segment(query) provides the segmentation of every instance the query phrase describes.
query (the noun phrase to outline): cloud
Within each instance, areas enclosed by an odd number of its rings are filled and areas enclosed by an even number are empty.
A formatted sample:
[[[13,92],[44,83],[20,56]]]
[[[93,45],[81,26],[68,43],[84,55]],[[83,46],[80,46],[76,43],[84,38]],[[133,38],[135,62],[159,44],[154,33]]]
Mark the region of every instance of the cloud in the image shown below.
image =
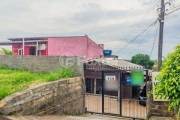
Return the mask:
[[[17,1],[11,0],[0,0],[1,4],[0,5],[0,41],[4,41],[8,38],[19,37],[56,36],[62,36],[83,35],[87,34],[89,37],[97,43],[104,43],[106,49],[111,49],[116,53],[125,46],[153,22],[157,19],[158,13],[156,12],[157,8],[157,0],[130,0],[126,1],[114,0],[109,1],[107,0],[64,0],[16,0]],[[166,56],[168,52],[172,51],[174,46],[178,43],[180,38],[179,31],[180,30],[179,21],[180,18],[179,11],[178,11],[170,15],[166,16],[165,20],[164,37],[164,44],[163,55]],[[141,53],[150,54],[152,48],[152,44],[154,39],[155,27],[153,27],[151,31],[146,32],[135,40],[121,52],[118,54],[120,58],[124,58],[128,56],[129,60],[133,54]],[[156,39],[156,43],[152,55],[152,59],[157,59],[157,46],[158,42]],[[138,44],[140,43],[144,36],[146,36],[142,42],[139,46]],[[176,3],[180,2],[179,0]],[[147,32],[148,34],[146,37]],[[170,9],[172,8],[168,7]]]

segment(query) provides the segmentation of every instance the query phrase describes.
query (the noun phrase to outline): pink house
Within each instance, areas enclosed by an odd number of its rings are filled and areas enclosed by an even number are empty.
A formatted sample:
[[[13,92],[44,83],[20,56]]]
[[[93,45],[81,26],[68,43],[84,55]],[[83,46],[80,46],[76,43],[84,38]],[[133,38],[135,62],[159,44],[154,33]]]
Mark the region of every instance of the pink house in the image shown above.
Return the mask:
[[[89,59],[100,58],[101,55],[103,55],[104,44],[97,44],[93,41],[87,36],[86,35],[84,36],[79,36],[61,37],[39,37],[21,38],[9,38],[10,42],[0,42],[0,45],[12,45],[12,50],[14,53],[14,55],[31,55],[50,56],[83,56],[85,60]]]

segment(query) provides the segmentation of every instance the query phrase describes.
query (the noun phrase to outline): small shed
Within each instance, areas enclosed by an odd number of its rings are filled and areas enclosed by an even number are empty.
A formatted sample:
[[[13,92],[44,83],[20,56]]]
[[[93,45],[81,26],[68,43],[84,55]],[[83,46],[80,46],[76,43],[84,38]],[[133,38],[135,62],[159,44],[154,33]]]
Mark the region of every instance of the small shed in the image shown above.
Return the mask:
[[[146,78],[147,80],[148,71],[141,66],[136,64],[131,63],[124,60],[119,59],[115,58],[109,59],[102,58],[100,59],[94,59],[86,61],[84,65],[85,70],[84,74],[86,85],[86,92],[88,93],[99,94],[100,91],[102,86],[102,70],[121,70],[122,72],[122,98],[125,99],[131,99],[138,94],[137,91],[136,87],[131,86],[126,84],[126,78],[130,76],[130,73],[132,69],[144,69],[145,80]],[[109,94],[116,96],[118,95],[118,91],[113,91],[115,92],[105,92],[106,95],[110,95]],[[112,75],[114,75],[119,79],[120,79],[120,75],[115,72],[113,73],[108,73]]]

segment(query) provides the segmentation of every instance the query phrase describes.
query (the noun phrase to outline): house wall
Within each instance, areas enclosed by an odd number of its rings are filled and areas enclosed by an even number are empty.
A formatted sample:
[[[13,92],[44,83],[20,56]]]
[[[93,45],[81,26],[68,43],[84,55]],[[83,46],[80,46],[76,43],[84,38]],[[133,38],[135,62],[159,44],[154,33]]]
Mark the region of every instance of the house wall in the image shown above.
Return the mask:
[[[100,58],[100,54],[101,56],[103,52],[103,48],[102,48],[86,36],[79,36],[75,37],[56,37],[48,38],[48,55],[51,56],[82,56],[85,58],[83,59],[94,58]]]
[[[24,46],[25,52],[24,50],[24,55],[29,55],[29,46]]]
[[[20,45],[12,45],[12,50],[14,53],[14,55],[18,55],[18,49],[20,49],[24,46]],[[24,49],[24,55],[29,55],[29,45],[25,45],[24,47],[25,51]]]
[[[40,56],[83,56],[84,60],[99,58],[100,58],[101,54],[102,56],[103,54],[104,45],[102,44],[97,44],[89,38],[86,36],[78,36],[74,37],[50,37],[49,36],[48,41],[46,44],[46,49],[40,51]],[[18,55],[18,49],[22,48],[22,45],[12,45],[12,49],[15,55]],[[35,45],[36,47],[36,44],[26,43],[25,46],[25,50],[24,54],[27,55],[29,55],[29,46],[31,45]]]
[[[12,45],[12,50],[14,53],[14,55],[18,55],[18,49],[20,49],[24,46],[20,45]],[[26,55],[24,56],[29,55],[29,46],[33,46],[31,45],[36,46],[36,44],[25,44],[24,48],[25,47],[24,55]],[[48,47],[45,48],[47,49],[43,50],[40,50],[40,55],[42,56],[46,56],[48,53],[48,48],[47,50]]]
[[[87,53],[88,51],[87,55],[87,59],[101,58],[100,57],[100,55],[103,55],[103,51],[104,47],[101,43],[101,45],[97,45],[95,42],[88,38],[88,46],[87,50],[88,48]]]
[[[12,50],[14,53],[14,55],[18,55],[18,49],[22,48],[21,47],[21,45],[12,45]]]
[[[48,54],[48,43],[46,43],[46,49],[44,50],[40,50],[40,56],[47,56]]]
[[[59,56],[63,55],[70,56],[74,56],[87,55],[87,38],[85,37],[59,37],[57,38],[48,38],[48,55],[51,56]]]

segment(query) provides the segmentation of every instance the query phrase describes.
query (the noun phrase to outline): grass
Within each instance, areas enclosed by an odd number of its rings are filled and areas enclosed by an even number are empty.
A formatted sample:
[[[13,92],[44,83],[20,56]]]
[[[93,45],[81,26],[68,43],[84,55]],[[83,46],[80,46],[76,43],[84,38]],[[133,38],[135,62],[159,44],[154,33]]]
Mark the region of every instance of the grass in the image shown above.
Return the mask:
[[[75,75],[75,71],[68,68],[66,68],[60,69],[54,72],[46,73],[37,73],[26,70],[17,69],[9,68],[9,67],[5,65],[1,65],[3,66],[0,66],[0,100],[7,96],[17,92],[28,88],[35,85],[47,82],[49,82],[61,79],[62,78],[67,78],[74,77]]]

